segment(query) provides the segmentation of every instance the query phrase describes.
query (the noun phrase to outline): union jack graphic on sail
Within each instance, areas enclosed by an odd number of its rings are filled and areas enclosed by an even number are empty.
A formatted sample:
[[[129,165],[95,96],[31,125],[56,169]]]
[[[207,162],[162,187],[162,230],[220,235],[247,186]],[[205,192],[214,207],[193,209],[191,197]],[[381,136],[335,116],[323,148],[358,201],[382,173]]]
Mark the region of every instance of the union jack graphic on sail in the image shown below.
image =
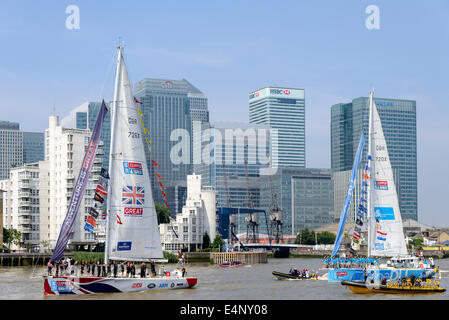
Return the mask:
[[[144,187],[136,186],[123,186],[122,189],[122,204],[125,205],[144,205]]]

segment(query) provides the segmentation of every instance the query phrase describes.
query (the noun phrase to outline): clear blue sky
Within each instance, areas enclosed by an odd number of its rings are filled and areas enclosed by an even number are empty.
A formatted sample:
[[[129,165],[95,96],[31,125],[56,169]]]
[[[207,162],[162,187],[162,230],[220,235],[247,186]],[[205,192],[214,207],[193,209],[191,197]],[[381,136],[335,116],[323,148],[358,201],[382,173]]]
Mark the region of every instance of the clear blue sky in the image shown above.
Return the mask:
[[[366,96],[372,86],[377,97],[412,99],[417,100],[418,132],[418,193],[419,220],[432,225],[449,226],[449,210],[445,200],[447,196],[449,145],[449,4],[448,0],[418,1],[343,0],[339,1],[283,0],[212,1],[208,0],[180,1],[19,1],[1,0],[0,5],[0,102],[1,120],[18,121],[24,131],[44,131],[54,107],[61,117],[66,116],[69,110],[87,100],[111,99],[113,83],[113,62],[119,37],[123,38],[130,77],[134,83],[145,77],[176,79],[186,78],[207,95],[212,121],[223,120],[248,121],[248,92],[269,85],[306,88],[306,155],[308,167],[330,167],[330,105],[361,96]],[[372,3],[380,8],[380,30],[367,30],[365,8]],[[65,25],[67,6],[73,4],[80,8],[80,30],[68,30]]]

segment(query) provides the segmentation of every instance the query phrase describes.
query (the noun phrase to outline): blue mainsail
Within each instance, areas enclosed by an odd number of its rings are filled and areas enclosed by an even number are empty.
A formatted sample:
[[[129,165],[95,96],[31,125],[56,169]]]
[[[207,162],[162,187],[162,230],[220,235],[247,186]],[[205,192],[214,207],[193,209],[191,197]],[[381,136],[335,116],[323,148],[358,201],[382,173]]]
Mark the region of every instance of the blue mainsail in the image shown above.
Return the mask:
[[[97,150],[103,126],[103,121],[108,110],[103,100],[91,137],[76,183],[73,189],[73,194],[70,200],[67,213],[61,228],[59,235],[51,260],[53,262],[62,258],[72,230],[79,208],[82,199],[86,188]]]
[[[354,186],[355,181],[357,174],[358,167],[361,159],[364,144],[365,140],[364,134],[362,133],[361,137],[357,151],[354,161],[351,177],[348,188],[348,190],[342,210],[339,225],[338,232],[335,241],[333,250],[331,256],[334,257],[338,252],[340,248],[345,224],[348,212],[352,197]]]

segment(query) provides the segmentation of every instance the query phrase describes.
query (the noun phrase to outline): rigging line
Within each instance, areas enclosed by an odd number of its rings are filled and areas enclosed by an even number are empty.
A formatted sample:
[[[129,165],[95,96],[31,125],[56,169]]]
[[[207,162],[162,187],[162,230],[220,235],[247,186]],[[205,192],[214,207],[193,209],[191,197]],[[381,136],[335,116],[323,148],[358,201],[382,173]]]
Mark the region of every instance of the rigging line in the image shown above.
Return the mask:
[[[31,275],[30,274],[30,279],[36,278],[40,278],[38,277],[36,277],[35,274],[36,267],[38,262],[41,255],[41,252],[39,252],[38,257],[35,264],[34,265],[33,271]]]
[[[108,67],[106,73],[101,89],[101,98],[100,100],[104,99],[105,93],[105,91],[106,83],[111,73],[111,70],[113,70],[116,68],[113,68],[113,64],[116,58],[115,54],[114,56],[113,54]]]

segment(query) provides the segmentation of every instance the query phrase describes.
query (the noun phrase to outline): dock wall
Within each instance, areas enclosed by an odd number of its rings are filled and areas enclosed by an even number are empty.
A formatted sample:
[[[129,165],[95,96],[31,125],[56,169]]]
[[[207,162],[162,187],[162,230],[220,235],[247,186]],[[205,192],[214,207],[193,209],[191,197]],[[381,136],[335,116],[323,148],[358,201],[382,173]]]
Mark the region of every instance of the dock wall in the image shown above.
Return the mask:
[[[214,264],[220,264],[226,262],[233,262],[237,261],[242,262],[246,264],[253,264],[268,263],[268,255],[266,251],[262,252],[220,252],[212,253],[212,260]]]

